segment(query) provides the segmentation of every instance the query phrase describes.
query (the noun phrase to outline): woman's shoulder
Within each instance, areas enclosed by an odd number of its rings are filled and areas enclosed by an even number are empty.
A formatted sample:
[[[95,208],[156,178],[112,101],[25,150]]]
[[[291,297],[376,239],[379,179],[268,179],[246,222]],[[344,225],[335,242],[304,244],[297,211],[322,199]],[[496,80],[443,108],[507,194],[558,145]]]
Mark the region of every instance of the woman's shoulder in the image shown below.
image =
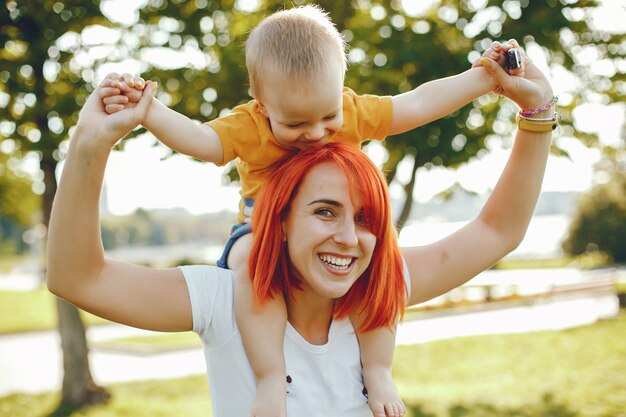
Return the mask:
[[[201,335],[208,332],[223,331],[231,332],[235,324],[233,311],[234,299],[234,276],[232,270],[206,265],[197,265],[193,266],[180,266],[187,284],[192,308],[193,322],[193,331]]]
[[[193,294],[204,294],[205,296],[211,294],[211,299],[219,292],[225,295],[233,292],[233,283],[234,275],[232,270],[217,267],[210,265],[191,265],[179,267],[183,273],[193,300]]]
[[[212,277],[215,279],[219,279],[232,278],[233,274],[232,270],[220,268],[216,266],[212,265],[184,265],[179,267],[182,270],[184,275],[190,277],[204,279],[208,277]]]

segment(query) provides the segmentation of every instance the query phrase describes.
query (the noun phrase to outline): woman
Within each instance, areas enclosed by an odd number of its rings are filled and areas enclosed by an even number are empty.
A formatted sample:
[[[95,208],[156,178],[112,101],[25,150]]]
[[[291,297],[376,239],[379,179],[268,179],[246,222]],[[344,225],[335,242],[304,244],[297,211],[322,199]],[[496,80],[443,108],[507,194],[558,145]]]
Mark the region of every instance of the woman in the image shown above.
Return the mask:
[[[515,248],[522,240],[539,193],[550,144],[552,113],[546,105],[552,99],[552,89],[541,72],[525,56],[520,78],[508,75],[491,58],[500,56],[497,45],[488,50],[481,62],[499,83],[498,91],[529,111],[524,112],[509,161],[493,193],[478,217],[455,233],[429,246],[401,249],[405,272],[399,277],[400,263],[389,224],[388,199],[383,181],[373,165],[357,153],[337,147],[328,153],[319,147],[290,159],[270,183],[255,207],[255,238],[251,270],[267,283],[268,292],[286,290],[289,325],[285,339],[288,389],[288,411],[290,416],[371,416],[364,393],[356,336],[346,314],[362,302],[379,303],[393,315],[405,307],[436,297],[467,281]],[[113,145],[141,121],[151,102],[152,86],[148,84],[137,107],[111,115],[105,114],[100,96],[105,88],[99,86],[86,102],[74,132],[53,209],[48,239],[48,289],[92,314],[132,326],[161,331],[197,331],[204,342],[215,417],[246,417],[253,397],[254,379],[234,320],[232,272],[207,265],[160,270],[106,260],[99,236],[98,201],[107,158]],[[380,283],[395,283],[393,294],[383,301]],[[298,180],[281,187],[281,180],[297,174]],[[363,174],[376,179],[365,186],[358,181]],[[386,272],[372,273],[389,262],[393,265]],[[390,410],[388,414],[401,414],[401,410]]]

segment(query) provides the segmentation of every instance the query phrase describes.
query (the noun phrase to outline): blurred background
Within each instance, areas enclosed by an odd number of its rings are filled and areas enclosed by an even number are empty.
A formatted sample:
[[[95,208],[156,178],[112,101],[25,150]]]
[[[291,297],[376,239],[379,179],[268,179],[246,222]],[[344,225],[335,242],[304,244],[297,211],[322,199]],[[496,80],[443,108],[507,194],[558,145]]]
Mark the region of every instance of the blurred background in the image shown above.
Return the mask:
[[[493,41],[515,38],[552,81],[563,122],[554,139],[542,194],[525,241],[511,255],[461,288],[410,311],[399,331],[394,373],[411,416],[626,416],[626,316],[623,311],[626,289],[626,158],[625,143],[626,1],[622,0],[391,0],[317,1],[329,14],[349,45],[346,84],[357,92],[384,95],[409,91],[424,82],[465,71]],[[164,335],[137,331],[96,319],[51,296],[45,288],[45,241],[49,213],[72,130],[85,99],[108,72],[126,72],[159,82],[158,99],[198,122],[207,121],[250,99],[242,47],[247,34],[263,17],[279,9],[311,2],[248,0],[122,0],[88,1],[11,0],[0,3],[0,416],[211,415],[202,353],[194,334]],[[216,262],[238,206],[238,178],[233,166],[220,168],[172,153],[141,127],[124,139],[110,158],[100,207],[103,243],[109,257],[159,267]],[[490,93],[445,118],[407,133],[365,145],[365,151],[385,171],[392,195],[394,216],[402,245],[427,244],[457,229],[479,212],[505,163],[513,138],[515,105]]]

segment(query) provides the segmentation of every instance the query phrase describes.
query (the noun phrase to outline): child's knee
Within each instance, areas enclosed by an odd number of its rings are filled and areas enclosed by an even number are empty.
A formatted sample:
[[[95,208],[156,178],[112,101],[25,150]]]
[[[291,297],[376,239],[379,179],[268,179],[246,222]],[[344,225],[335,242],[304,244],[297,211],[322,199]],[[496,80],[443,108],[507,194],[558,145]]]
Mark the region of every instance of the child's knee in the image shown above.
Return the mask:
[[[249,255],[252,245],[252,234],[246,234],[235,241],[228,255],[228,262],[229,268],[236,272],[236,274],[241,275],[242,271],[247,277]]]

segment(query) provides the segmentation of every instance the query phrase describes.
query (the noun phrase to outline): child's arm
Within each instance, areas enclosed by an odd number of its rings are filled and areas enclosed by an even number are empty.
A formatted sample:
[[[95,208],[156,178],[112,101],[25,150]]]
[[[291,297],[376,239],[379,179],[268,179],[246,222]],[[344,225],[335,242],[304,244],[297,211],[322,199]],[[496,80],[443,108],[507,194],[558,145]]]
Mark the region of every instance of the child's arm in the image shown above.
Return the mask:
[[[223,160],[223,150],[220,138],[215,130],[207,125],[203,124],[198,124],[187,117],[171,109],[164,105],[155,98],[142,124],[162,142],[167,146],[180,153],[205,161],[215,163],[221,163]]]
[[[460,74],[427,82],[408,92],[397,95],[392,98],[392,121],[389,135],[399,134],[423,125],[440,118],[462,107],[477,98],[493,90],[497,85],[487,71],[483,68],[472,68]]]
[[[491,91],[500,93],[501,88],[491,75],[476,61],[471,69],[457,75],[430,81],[419,86],[412,91],[394,96],[392,100],[393,105],[392,123],[389,135],[399,134],[428,123],[451,113],[464,106],[473,100]],[[486,53],[488,58],[495,60],[500,66],[504,67],[504,57],[509,49],[518,47],[517,43],[511,43],[501,44],[495,41],[492,46]],[[521,69],[508,70],[510,75],[521,75]]]
[[[219,163],[223,162],[223,150],[220,138],[216,131],[207,125],[197,123],[185,116],[169,108],[154,98],[149,110],[141,124],[167,146],[180,153],[208,162]],[[128,107],[133,107],[141,96],[145,83],[140,77],[135,78],[129,75],[110,74],[106,85],[118,89],[120,94],[104,98],[103,102],[108,113],[114,113]]]

